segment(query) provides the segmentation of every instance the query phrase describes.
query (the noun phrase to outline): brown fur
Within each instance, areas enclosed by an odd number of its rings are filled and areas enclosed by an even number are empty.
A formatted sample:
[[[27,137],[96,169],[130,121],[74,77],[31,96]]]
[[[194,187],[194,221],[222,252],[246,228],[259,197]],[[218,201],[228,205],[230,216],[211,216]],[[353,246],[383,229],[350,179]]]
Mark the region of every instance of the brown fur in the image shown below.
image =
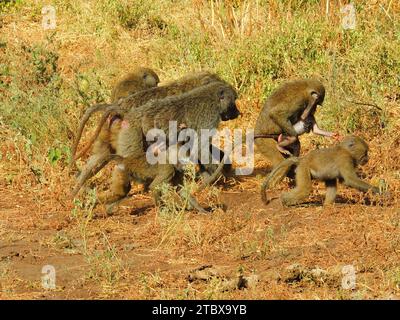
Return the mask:
[[[287,206],[301,204],[309,195],[312,190],[312,185],[311,180],[314,179],[325,182],[327,190],[324,204],[332,204],[336,198],[337,180],[342,181],[346,185],[364,192],[371,190],[375,193],[379,193],[379,189],[361,180],[357,175],[355,170],[357,165],[362,165],[368,162],[368,145],[364,140],[356,136],[347,136],[337,146],[312,151],[305,156],[300,158],[294,157],[289,158],[283,161],[268,175],[261,188],[261,195],[264,202],[268,203],[265,191],[266,189],[274,186],[282,180],[294,165],[296,168],[296,187],[292,190],[282,194],[281,199],[283,204]]]

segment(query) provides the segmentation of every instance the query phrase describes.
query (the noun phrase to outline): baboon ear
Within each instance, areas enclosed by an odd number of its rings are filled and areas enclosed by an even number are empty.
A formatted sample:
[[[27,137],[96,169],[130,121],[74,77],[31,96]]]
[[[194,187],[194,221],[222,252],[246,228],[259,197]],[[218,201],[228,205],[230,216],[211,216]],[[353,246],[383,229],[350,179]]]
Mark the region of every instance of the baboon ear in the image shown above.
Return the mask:
[[[148,75],[147,75],[146,71],[143,75],[143,79],[146,79]]]

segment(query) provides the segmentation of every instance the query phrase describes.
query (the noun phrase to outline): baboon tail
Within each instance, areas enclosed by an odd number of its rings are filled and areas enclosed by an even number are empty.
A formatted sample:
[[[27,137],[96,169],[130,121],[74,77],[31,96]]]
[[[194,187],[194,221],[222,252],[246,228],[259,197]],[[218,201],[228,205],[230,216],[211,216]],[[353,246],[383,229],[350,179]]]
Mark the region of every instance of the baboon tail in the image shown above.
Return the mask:
[[[268,198],[266,192],[268,188],[273,187],[284,179],[290,170],[293,166],[298,164],[299,160],[299,158],[294,156],[284,160],[276,166],[266,178],[262,184],[261,187],[261,195],[262,201],[266,204],[268,204],[270,200]]]
[[[73,145],[71,149],[71,166],[73,165],[76,159],[75,158],[76,150],[82,135],[83,130],[87,122],[92,114],[102,110],[106,110],[110,105],[111,104],[96,104],[96,105],[89,107],[85,112],[83,116],[79,125],[77,135],[76,133],[75,139]]]
[[[77,148],[81,138],[83,130],[87,122],[92,114],[99,111],[103,111],[107,112],[103,116],[100,122],[102,126],[109,114],[113,111],[119,110],[119,107],[113,104],[96,104],[86,110],[84,115],[81,120],[75,140],[71,150],[71,155],[72,153],[70,166],[72,167],[77,159],[81,157],[84,153],[83,151],[76,157]],[[99,133],[101,128],[97,128],[97,129],[95,134],[96,138]],[[94,140],[90,142],[89,147],[90,147]],[[88,148],[85,148],[85,153],[88,149]]]

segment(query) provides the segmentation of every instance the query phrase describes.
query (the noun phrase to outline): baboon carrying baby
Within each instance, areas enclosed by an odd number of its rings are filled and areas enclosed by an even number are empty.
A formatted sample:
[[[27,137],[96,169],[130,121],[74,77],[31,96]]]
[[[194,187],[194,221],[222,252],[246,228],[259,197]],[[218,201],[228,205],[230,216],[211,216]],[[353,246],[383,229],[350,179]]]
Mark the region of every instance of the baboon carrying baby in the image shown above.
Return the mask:
[[[155,127],[161,130],[168,136],[170,121],[177,121],[178,128],[194,130],[200,136],[201,129],[216,129],[220,121],[235,119],[240,114],[235,102],[237,95],[236,91],[228,84],[217,81],[194,89],[180,95],[168,97],[160,100],[153,100],[127,113],[124,118],[127,124],[121,128],[116,148],[118,156],[123,158],[113,175],[111,189],[99,195],[100,201],[110,204],[118,201],[128,194],[130,187],[129,174],[144,180],[152,180],[149,187],[153,194],[156,204],[160,202],[160,192],[157,188],[160,184],[171,180],[175,172],[174,164],[148,164],[146,156],[147,143],[145,139],[147,132]],[[191,203],[196,206],[194,199],[190,199]]]
[[[320,129],[316,125],[314,115],[317,105],[322,105],[325,95],[325,89],[323,85],[320,81],[313,79],[298,80],[290,81],[277,88],[266,101],[257,120],[255,128],[255,143],[258,150],[269,159],[274,167],[285,159],[281,152],[285,146],[289,153],[298,156],[300,152],[300,144],[298,140],[299,135],[310,130],[310,129],[303,126],[305,125],[298,121],[307,121],[312,122],[312,128],[314,128],[322,134]],[[278,138],[282,139],[282,135],[289,136],[278,143]],[[331,133],[324,131],[324,135],[331,135]],[[293,126],[298,123],[299,129]]]
[[[262,185],[261,190],[261,195],[264,202],[269,203],[265,191],[271,187],[282,181],[292,167],[296,167],[296,177],[295,175],[296,187],[292,190],[282,194],[281,199],[283,204],[288,206],[300,204],[306,199],[312,190],[312,179],[314,179],[325,182],[327,190],[324,204],[332,204],[336,198],[337,186],[337,180],[342,181],[346,185],[364,192],[371,190],[374,193],[379,193],[379,189],[361,180],[357,175],[355,170],[357,165],[365,165],[368,161],[368,145],[364,140],[356,136],[347,136],[337,146],[312,151],[302,158],[291,157],[278,164],[268,176]]]
[[[110,156],[115,153],[118,136],[123,123],[124,113],[128,112],[133,109],[137,108],[151,100],[161,99],[169,96],[178,95],[191,90],[197,87],[216,81],[222,83],[226,83],[215,74],[208,72],[198,72],[181,78],[165,85],[148,89],[132,94],[112,105],[100,105],[89,108],[83,117],[78,129],[78,133],[73,146],[72,150],[74,161],[86,152],[90,147],[94,140],[94,144],[92,154],[87,162],[78,178],[77,184],[73,191],[74,196],[86,181],[94,175],[111,160],[115,157]],[[98,111],[105,111],[100,121],[95,134],[85,149],[76,156],[75,154],[83,129],[91,114]]]

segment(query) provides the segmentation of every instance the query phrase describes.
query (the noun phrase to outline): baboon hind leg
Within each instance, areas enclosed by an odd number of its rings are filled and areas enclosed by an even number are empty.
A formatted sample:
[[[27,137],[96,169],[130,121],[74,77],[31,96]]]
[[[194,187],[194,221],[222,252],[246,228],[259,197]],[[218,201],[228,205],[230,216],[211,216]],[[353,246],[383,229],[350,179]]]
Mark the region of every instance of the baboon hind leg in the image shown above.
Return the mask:
[[[277,143],[274,139],[264,138],[259,138],[255,140],[256,147],[257,145],[257,150],[271,162],[273,167],[277,166],[279,163],[285,159],[283,155],[281,154],[277,148]]]
[[[333,204],[335,200],[337,191],[337,180],[335,179],[331,179],[333,180],[329,180],[325,181],[326,191],[325,199],[324,201],[324,205],[326,205]]]
[[[106,143],[102,140],[97,140],[94,147],[93,153],[90,157],[80,173],[77,178],[77,182],[72,192],[72,195],[75,196],[79,191],[86,181],[92,177],[104,167],[107,163],[113,159],[113,155],[111,155],[110,151]]]
[[[107,204],[112,204],[118,202],[127,196],[131,188],[129,172],[126,169],[124,163],[120,163],[115,166],[112,173],[111,182],[110,186],[108,190],[99,194],[98,198],[99,202]]]
[[[295,177],[296,187],[292,190],[282,194],[281,198],[284,205],[289,206],[293,205],[300,204],[308,197],[310,193],[312,188],[312,184],[310,170],[307,165],[301,164],[296,168],[296,179]]]

